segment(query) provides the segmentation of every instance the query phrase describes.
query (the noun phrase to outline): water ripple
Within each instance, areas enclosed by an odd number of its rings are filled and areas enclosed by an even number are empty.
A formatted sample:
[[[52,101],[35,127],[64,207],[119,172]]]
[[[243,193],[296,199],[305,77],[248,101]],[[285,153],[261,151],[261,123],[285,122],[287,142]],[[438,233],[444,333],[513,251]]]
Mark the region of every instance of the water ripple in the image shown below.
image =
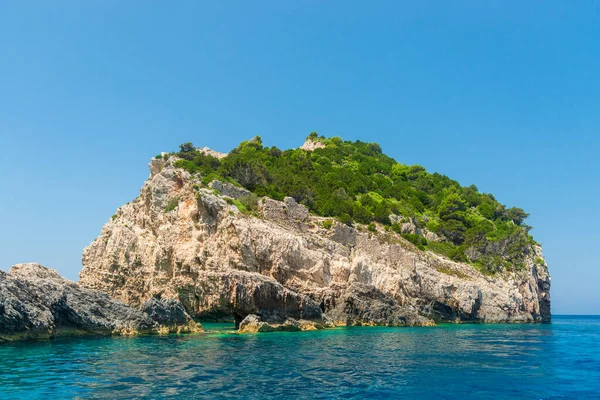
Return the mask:
[[[560,398],[597,398],[600,391],[600,351],[596,345],[600,335],[600,318],[558,318],[550,325],[449,325],[427,328],[344,328],[317,332],[240,335],[222,332],[230,327],[207,325],[211,333],[201,336],[181,336],[126,338],[80,338],[0,345],[0,399],[40,398],[44,397],[93,399],[116,398],[234,398],[259,399],[271,398],[326,399],[391,398],[501,398],[547,399]]]

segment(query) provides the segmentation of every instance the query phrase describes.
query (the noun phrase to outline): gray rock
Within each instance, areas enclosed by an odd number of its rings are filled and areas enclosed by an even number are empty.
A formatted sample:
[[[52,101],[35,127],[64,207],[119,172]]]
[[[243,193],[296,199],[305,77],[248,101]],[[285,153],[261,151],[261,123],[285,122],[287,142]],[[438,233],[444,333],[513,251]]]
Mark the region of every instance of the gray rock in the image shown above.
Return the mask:
[[[265,219],[273,221],[282,222],[288,221],[286,210],[287,208],[285,203],[268,198],[264,197],[260,202],[261,210]]]
[[[260,203],[262,213],[266,219],[280,223],[286,224],[290,224],[293,226],[306,221],[309,215],[308,209],[304,205],[296,203],[296,201],[291,197],[285,197],[283,202],[264,197]]]
[[[192,320],[188,313],[185,310],[181,302],[175,299],[163,299],[151,298],[142,304],[140,310],[148,315],[153,320],[159,324],[164,325],[186,325]]]
[[[158,333],[162,323],[177,324],[185,317],[180,314],[182,306],[178,307],[169,301],[167,305],[180,311],[174,315],[160,316],[160,321],[153,320],[152,316],[119,301],[110,299],[106,293],[81,287],[76,283],[63,278],[55,271],[36,263],[15,264],[8,275],[0,270],[0,341],[20,339],[48,338],[64,335],[83,335],[87,334],[108,335],[113,334],[128,335],[152,333]],[[149,308],[158,309],[154,306]]]
[[[319,305],[308,296],[286,288],[274,279],[262,275],[239,271],[231,271],[220,273],[207,273],[202,275],[202,284],[185,287],[181,287],[179,291],[179,298],[188,311],[200,319],[210,319],[229,316],[234,316],[237,325],[249,314],[259,314],[264,319],[274,323],[282,322],[288,317],[296,318],[321,319],[321,311]]]
[[[334,286],[325,291],[322,300],[322,306],[325,318],[336,325],[375,325],[398,326],[425,326],[434,325],[433,321],[420,315],[415,308],[401,306],[398,302],[383,293],[371,285],[355,283],[345,287]]]
[[[394,214],[390,214],[389,218],[392,224],[400,224],[401,233],[415,234],[420,235],[427,239],[429,241],[433,241],[438,242],[442,240],[442,237],[433,232],[432,232],[425,228],[418,227],[414,219]],[[429,219],[425,216],[423,216],[423,219],[426,223]]]
[[[353,228],[347,225],[340,223],[336,222],[334,225],[333,234],[331,237],[332,240],[346,246],[354,247],[356,245],[357,231]]]
[[[209,185],[212,189],[218,190],[222,195],[236,199],[251,194],[251,192],[241,187],[226,182],[222,182],[218,180],[215,180],[209,183]]]
[[[308,217],[309,213],[307,208],[303,205],[299,204],[291,197],[285,197],[283,201],[286,207],[287,217],[292,220],[301,222],[305,221]]]

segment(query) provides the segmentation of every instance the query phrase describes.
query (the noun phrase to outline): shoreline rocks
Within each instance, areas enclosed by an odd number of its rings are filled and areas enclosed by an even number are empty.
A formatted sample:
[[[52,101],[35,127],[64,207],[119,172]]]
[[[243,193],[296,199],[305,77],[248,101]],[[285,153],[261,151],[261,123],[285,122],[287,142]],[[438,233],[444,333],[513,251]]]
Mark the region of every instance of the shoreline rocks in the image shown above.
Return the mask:
[[[129,335],[152,334],[175,332],[201,332],[202,328],[185,311],[181,304],[173,300],[150,299],[143,305],[141,310],[133,308],[119,301],[111,299],[106,293],[82,287],[76,283],[61,277],[56,271],[35,263],[15,264],[8,273],[0,271],[0,342],[23,339],[42,339],[60,336],[87,335]]]
[[[263,321],[261,317],[254,314],[250,314],[244,318],[239,325],[238,333],[253,333],[276,332],[288,332],[311,331],[324,329],[333,327],[333,324],[324,324],[313,321],[305,320],[297,320],[292,318],[288,318],[282,323],[271,323]]]
[[[326,290],[322,298],[322,308],[327,319],[333,321],[335,325],[358,326],[435,326],[434,320],[423,316],[413,307],[401,307],[391,298],[372,286],[359,283],[353,283],[347,287],[334,285]]]

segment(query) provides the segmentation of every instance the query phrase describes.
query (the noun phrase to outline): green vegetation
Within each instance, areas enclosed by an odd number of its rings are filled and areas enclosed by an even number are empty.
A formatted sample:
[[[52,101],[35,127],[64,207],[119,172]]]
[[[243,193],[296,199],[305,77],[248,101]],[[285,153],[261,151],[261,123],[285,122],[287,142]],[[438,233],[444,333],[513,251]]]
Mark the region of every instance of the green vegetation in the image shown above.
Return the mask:
[[[239,201],[235,199],[230,198],[226,197],[228,198],[225,198],[226,202],[231,205],[235,205],[238,209],[241,212],[246,214],[249,213],[249,210]]]
[[[405,239],[412,243],[417,247],[422,250],[426,250],[427,248],[428,241],[423,237],[417,234],[414,234],[404,233],[400,235]]]
[[[245,214],[255,214],[258,209],[258,205],[259,197],[253,194],[243,196],[237,199],[233,199],[228,197],[225,198],[225,200],[228,204],[235,205],[239,211]]]
[[[164,210],[165,213],[167,213],[173,210],[178,207],[179,202],[179,198],[172,198],[166,206]]]
[[[251,211],[257,211],[258,209],[258,205],[259,197],[254,194],[250,194],[241,197],[237,200],[248,210]]]
[[[545,261],[541,258],[540,257],[536,257],[535,262],[537,264],[542,266],[546,265]]]
[[[283,151],[275,147],[264,147],[260,137],[243,142],[226,157],[219,159],[196,151],[192,143],[181,144],[175,165],[201,177],[204,185],[217,178],[244,187],[253,193],[252,199],[239,199],[238,208],[250,211],[255,207],[258,197],[265,196],[280,200],[289,195],[317,215],[334,218],[348,226],[357,223],[367,225],[368,230],[373,231],[376,222],[400,234],[401,226],[390,222],[389,215],[400,215],[402,223],[413,221],[419,233],[426,229],[435,233],[442,239],[438,242],[429,241],[419,234],[401,234],[404,238],[423,250],[431,250],[457,261],[470,262],[485,273],[495,273],[511,266],[518,267],[534,242],[528,231],[532,228],[523,223],[529,214],[519,208],[507,208],[496,200],[493,195],[479,192],[475,185],[464,187],[444,175],[428,172],[420,165],[404,165],[383,154],[379,144],[344,141],[338,137],[326,138],[313,133],[308,138],[323,143],[325,147],[310,151],[295,149]],[[325,228],[331,228],[330,220],[322,222]]]

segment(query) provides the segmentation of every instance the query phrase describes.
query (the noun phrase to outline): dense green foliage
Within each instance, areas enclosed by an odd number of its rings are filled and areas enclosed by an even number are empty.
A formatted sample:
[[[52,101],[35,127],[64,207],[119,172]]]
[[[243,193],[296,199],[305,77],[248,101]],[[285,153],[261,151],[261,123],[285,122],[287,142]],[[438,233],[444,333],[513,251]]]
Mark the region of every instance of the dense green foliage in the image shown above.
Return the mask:
[[[318,215],[335,218],[346,224],[367,224],[370,231],[375,231],[375,222],[388,226],[401,234],[400,224],[391,224],[389,216],[395,214],[413,222],[421,232],[428,230],[442,237],[442,242],[429,242],[420,234],[402,234],[405,238],[423,250],[431,250],[458,261],[472,262],[486,272],[493,273],[505,268],[518,268],[533,241],[524,222],[528,215],[520,208],[506,208],[490,194],[480,193],[474,185],[464,187],[444,175],[428,172],[420,165],[404,165],[383,154],[379,144],[344,141],[338,137],[324,138],[314,133],[309,136],[310,140],[321,142],[326,147],[308,151],[297,149],[283,151],[275,147],[265,147],[259,137],[242,143],[224,158],[220,159],[196,151],[191,143],[181,144],[180,152],[173,154],[181,159],[174,164],[194,174],[200,174],[204,184],[218,178],[242,186],[259,196],[266,196],[280,200],[289,195]]]

